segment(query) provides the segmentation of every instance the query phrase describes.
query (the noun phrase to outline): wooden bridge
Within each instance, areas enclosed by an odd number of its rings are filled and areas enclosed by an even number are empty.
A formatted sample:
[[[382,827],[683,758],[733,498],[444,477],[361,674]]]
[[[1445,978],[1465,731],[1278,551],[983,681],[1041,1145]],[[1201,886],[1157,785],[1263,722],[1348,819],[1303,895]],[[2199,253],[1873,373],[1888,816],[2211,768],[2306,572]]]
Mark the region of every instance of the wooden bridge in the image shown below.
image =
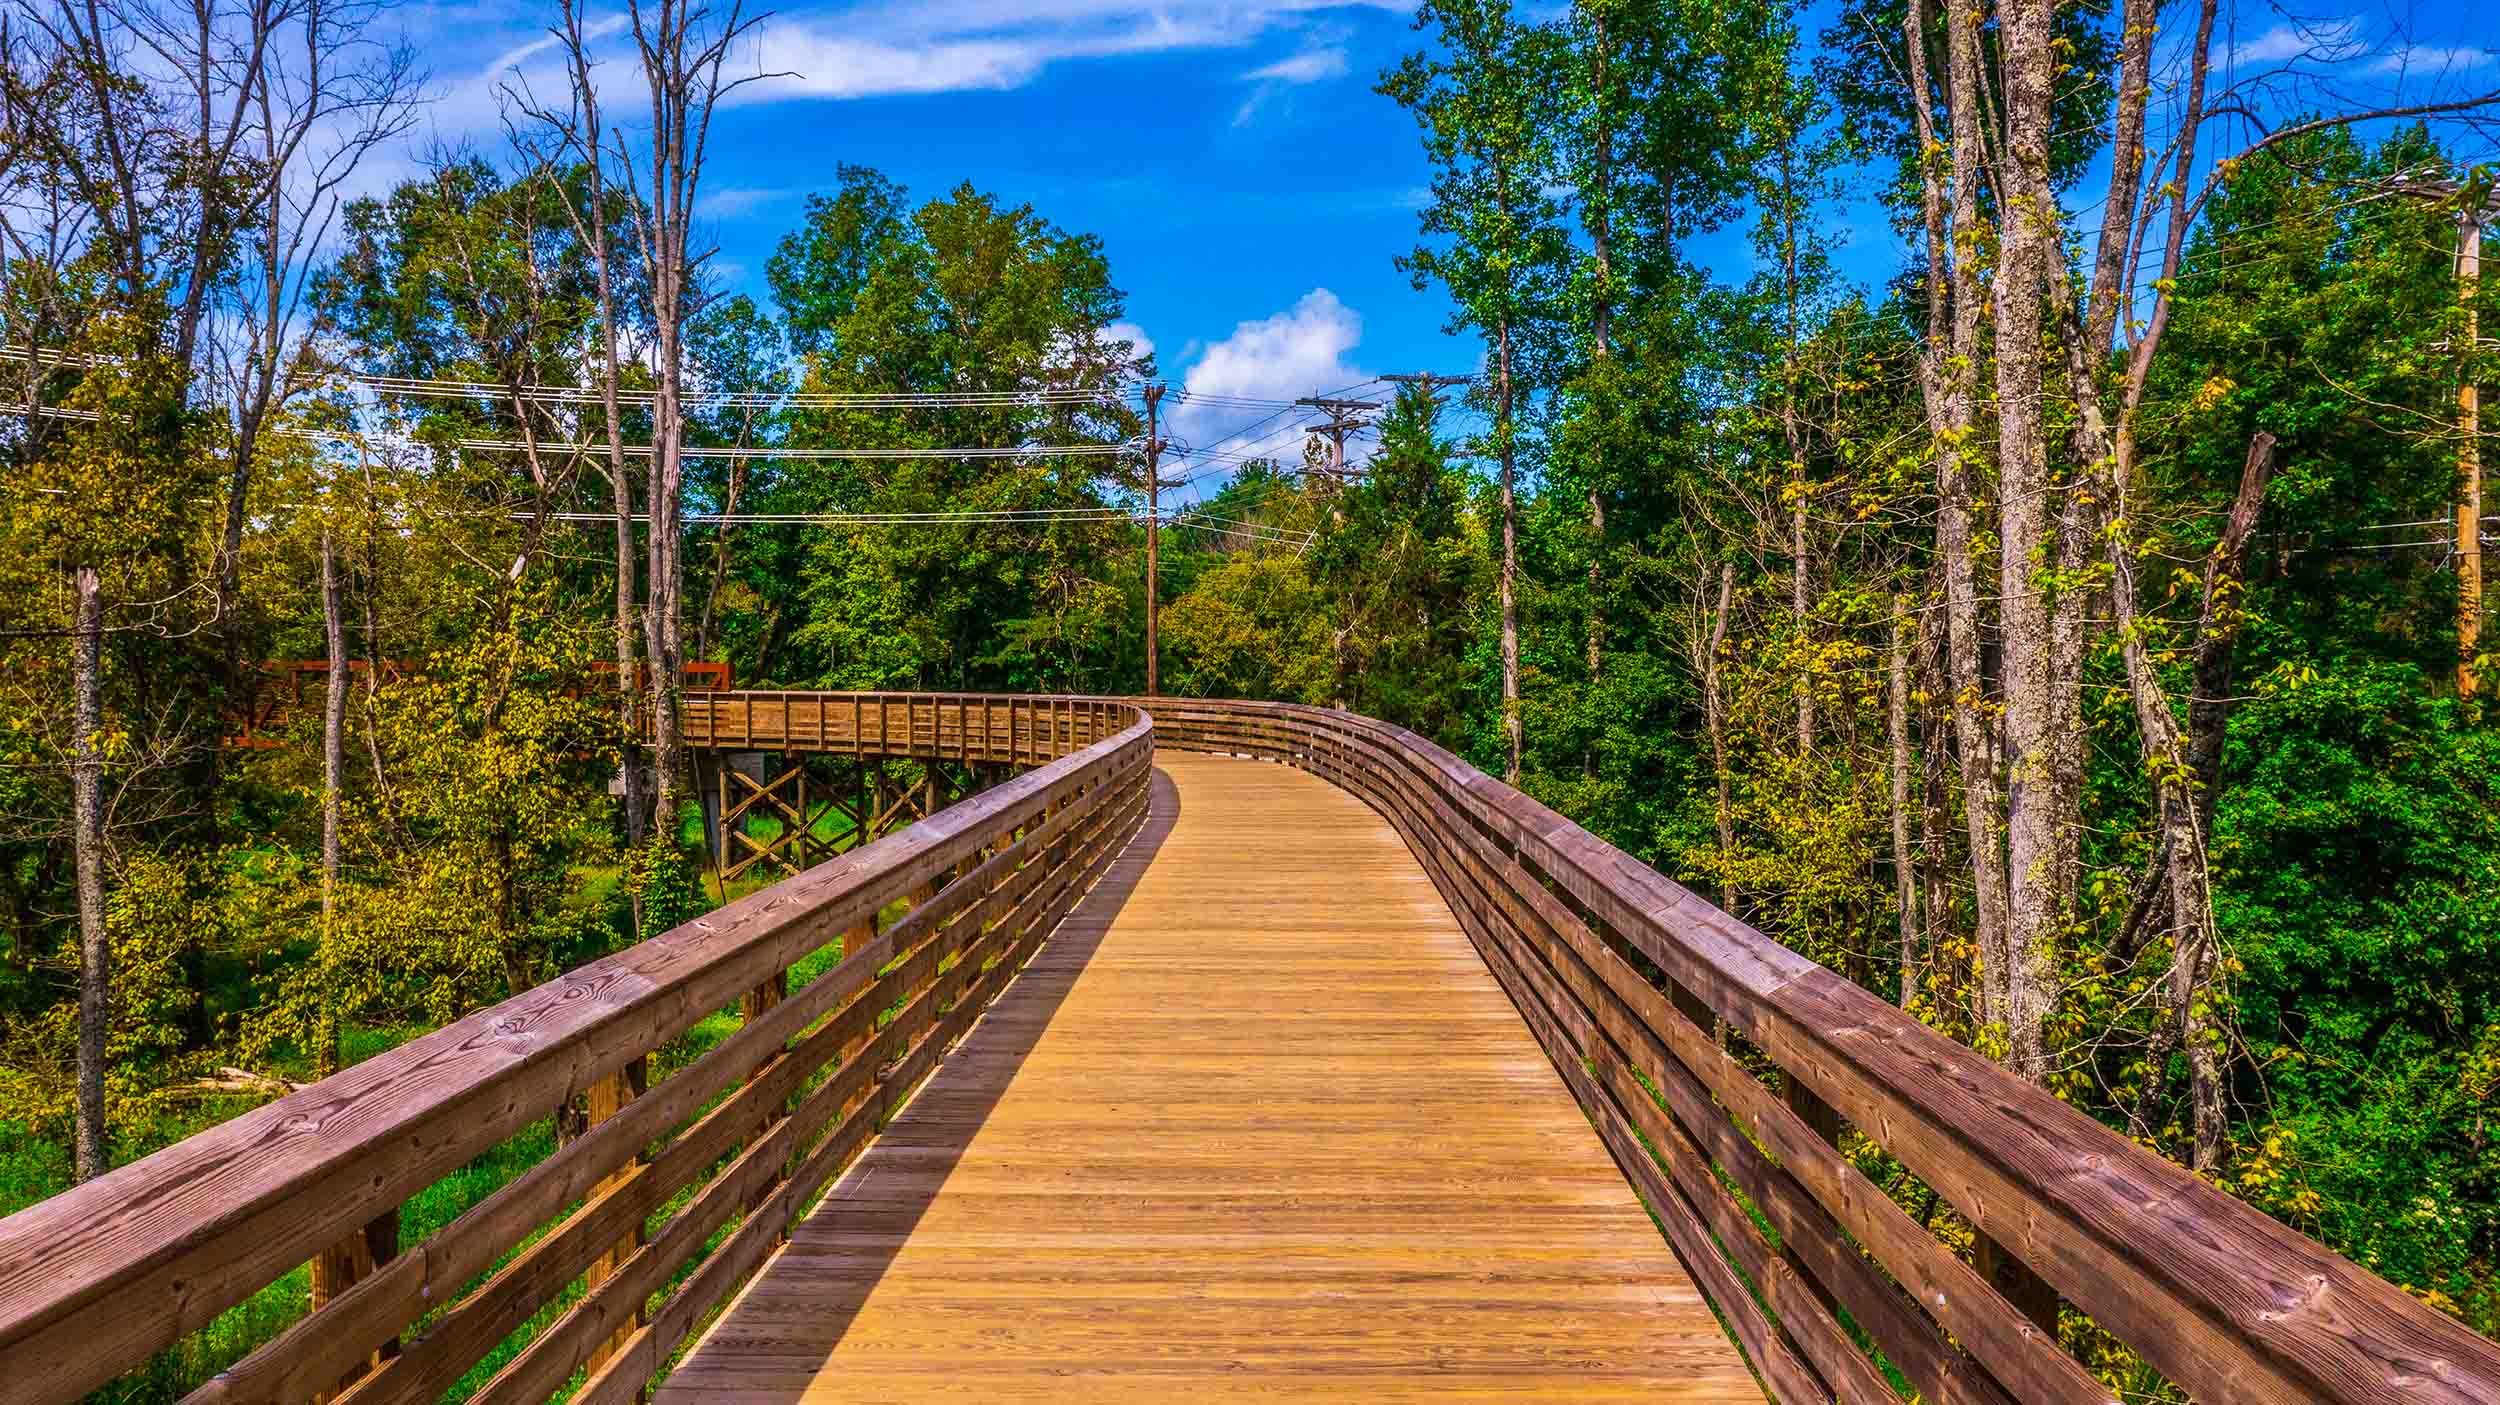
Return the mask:
[[[312,1311],[194,1393],[198,1401],[1139,1399],[1442,1398],[2079,1402],[2117,1399],[2059,1344],[2107,1332],[2196,1401],[2500,1401],[2500,1347],[1957,1046],[1414,735],[1346,713],[1247,702],[725,692],[686,698],[687,736],[713,759],[765,756],[724,828],[784,805],[790,834],[811,830],[810,766],[894,762],[914,823],[851,825],[847,850],[757,839],[794,877],[0,1222],[0,1400],[69,1400],[106,1386],[311,1261]],[[586,1131],[418,1243],[400,1235],[401,1203],[566,1104],[587,1108]],[[738,1032],[691,1058],[678,1036],[734,1006]],[[839,942],[839,961],[794,988],[791,967]]]

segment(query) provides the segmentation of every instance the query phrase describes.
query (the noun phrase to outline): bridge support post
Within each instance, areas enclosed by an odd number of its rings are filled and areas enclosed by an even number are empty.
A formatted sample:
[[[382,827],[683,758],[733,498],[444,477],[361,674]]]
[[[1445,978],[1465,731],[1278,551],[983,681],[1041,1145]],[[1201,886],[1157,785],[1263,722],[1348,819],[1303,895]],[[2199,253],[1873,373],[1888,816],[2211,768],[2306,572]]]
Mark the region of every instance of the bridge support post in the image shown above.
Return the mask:
[[[724,859],[721,811],[718,794],[723,783],[720,778],[721,762],[715,754],[705,749],[692,752],[692,763],[695,775],[695,791],[702,817],[703,842],[707,856],[717,872]]]

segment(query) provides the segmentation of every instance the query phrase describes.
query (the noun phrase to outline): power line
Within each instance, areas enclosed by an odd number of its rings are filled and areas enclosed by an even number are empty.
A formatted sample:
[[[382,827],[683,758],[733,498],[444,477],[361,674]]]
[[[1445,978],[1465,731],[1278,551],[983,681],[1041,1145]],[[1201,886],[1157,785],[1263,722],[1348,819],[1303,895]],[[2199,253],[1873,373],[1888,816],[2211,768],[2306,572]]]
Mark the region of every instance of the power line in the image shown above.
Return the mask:
[[[925,511],[785,513],[688,513],[678,519],[689,525],[732,526],[815,526],[925,524],[1033,524],[1136,521],[1136,515],[1117,507],[1039,508],[958,509]],[[514,520],[612,524],[618,519],[614,512],[565,511],[541,513],[514,512],[507,515]],[[647,513],[635,513],[629,520],[646,524],[650,519]]]
[[[680,446],[680,458],[703,459],[777,458],[795,460],[1005,459],[1123,454],[1137,446],[1125,443],[1001,447],[895,447],[833,448]],[[454,447],[475,451],[573,453],[589,454],[609,452],[608,444],[578,441],[530,443],[516,440],[461,439],[453,442]],[[617,451],[631,457],[648,457],[656,451],[651,445],[624,445]]]

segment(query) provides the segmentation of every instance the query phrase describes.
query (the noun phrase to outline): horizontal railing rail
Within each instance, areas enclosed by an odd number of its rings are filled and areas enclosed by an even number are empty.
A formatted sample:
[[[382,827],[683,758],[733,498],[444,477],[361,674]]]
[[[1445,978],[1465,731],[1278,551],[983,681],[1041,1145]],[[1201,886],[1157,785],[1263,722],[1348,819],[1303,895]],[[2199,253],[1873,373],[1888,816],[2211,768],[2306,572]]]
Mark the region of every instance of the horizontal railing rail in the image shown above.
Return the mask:
[[[2115,1397],[2041,1327],[2040,1280],[2196,1400],[2220,1402],[2500,1401],[2500,1345],[1922,1025],[1849,980],[1796,954],[1532,800],[1413,733],[1351,713],[1282,704],[1152,699],[1158,746],[1264,757],[1314,772],[1365,800],[1401,831],[1764,1381],[1781,1401],[1894,1401],[1900,1396],[1862,1340],[1928,1401],[2107,1402]],[[1987,1277],[1904,1210],[1838,1150],[1843,1119],[1950,1203],[1980,1234]],[[1777,1067],[1777,1092],[1756,1069]]]
[[[470,1398],[541,1401],[578,1379],[575,1401],[633,1400],[877,1133],[1145,820],[1154,737],[1136,706],[1102,699],[840,695],[880,719],[868,745],[913,738],[944,753],[1035,768],[931,817],[0,1221],[0,1400],[69,1400],[125,1374],[303,1264],[314,1263],[312,1311],[194,1393],[196,1401],[434,1401],[500,1351],[509,1353]],[[586,1127],[422,1242],[399,1243],[399,1208],[411,1197],[576,1099],[588,1100]],[[661,1079],[647,1077],[653,1053],[731,1004],[743,1013],[738,1031]],[[841,939],[840,960],[796,992],[787,987],[792,963]],[[729,746],[720,714],[689,706],[694,746]],[[838,750],[820,726],[808,745]]]

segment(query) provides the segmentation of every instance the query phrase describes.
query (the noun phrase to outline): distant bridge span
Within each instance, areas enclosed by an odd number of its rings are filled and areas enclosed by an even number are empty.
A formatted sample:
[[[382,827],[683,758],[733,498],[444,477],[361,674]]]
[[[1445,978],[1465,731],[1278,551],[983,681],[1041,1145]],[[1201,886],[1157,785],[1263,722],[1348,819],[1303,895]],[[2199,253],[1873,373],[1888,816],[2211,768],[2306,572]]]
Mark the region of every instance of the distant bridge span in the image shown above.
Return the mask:
[[[1272,703],[719,691],[684,699],[688,743],[710,755],[898,757],[994,785],[826,860],[777,852],[799,875],[0,1222],[0,1400],[69,1400],[131,1370],[303,1262],[320,1260],[316,1310],[199,1390],[196,1399],[497,1400],[716,1400],[1468,1398],[1886,1400],[2079,1403],[2113,1398],[2039,1326],[2063,1303],[2122,1340],[2198,1401],[2500,1401],[2500,1348],[2327,1250],[2119,1137],[1412,734],[1348,713]],[[401,1202],[566,1102],[587,1098],[590,1129],[420,1243],[399,1235]],[[1859,1171],[1881,1150],[1979,1229],[1978,1251],[1956,1253]],[[698,1059],[654,1070],[648,1056],[733,1004],[743,1027]],[[792,964],[839,939],[839,963],[793,990]]]

